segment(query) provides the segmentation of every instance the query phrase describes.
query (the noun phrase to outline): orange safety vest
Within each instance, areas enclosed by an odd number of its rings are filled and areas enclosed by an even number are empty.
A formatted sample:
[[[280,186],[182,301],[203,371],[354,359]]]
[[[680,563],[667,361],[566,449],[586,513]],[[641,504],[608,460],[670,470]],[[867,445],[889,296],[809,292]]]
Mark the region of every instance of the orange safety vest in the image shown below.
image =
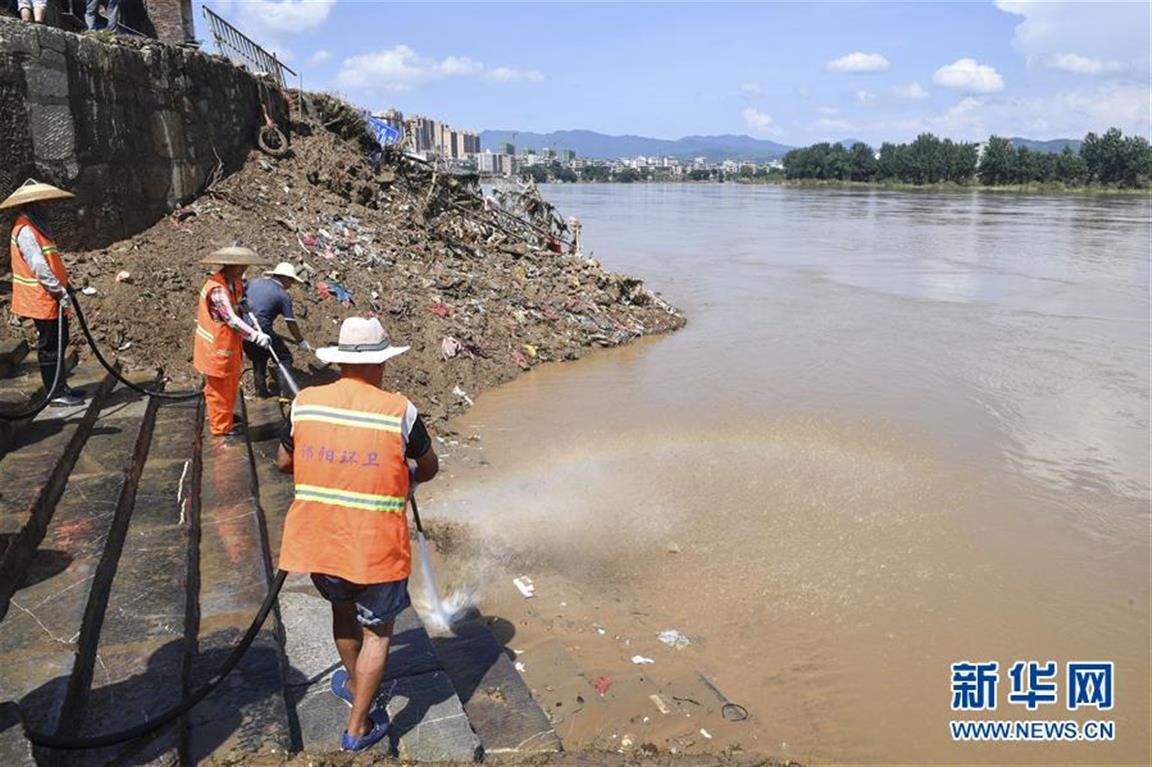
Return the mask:
[[[218,271],[210,276],[200,292],[197,321],[194,337],[194,366],[197,371],[208,377],[223,377],[229,375],[233,366],[242,364],[242,336],[225,322],[214,318],[209,308],[211,304],[209,294],[216,286],[225,287],[235,308],[243,298],[243,283],[238,280],[230,286]]]
[[[401,424],[409,403],[405,398],[354,379],[341,379],[335,383],[303,389],[292,407],[295,497],[285,520],[279,566],[285,571],[329,574],[357,584],[373,584],[403,580],[411,573],[411,553],[406,512],[409,482]]]
[[[10,251],[13,286],[11,308],[12,313],[22,317],[46,320],[56,319],[58,315],[58,302],[40,283],[24,258],[17,241],[18,234],[22,228],[27,227],[32,231],[49,266],[64,288],[68,286],[68,273],[54,240],[43,233],[26,214],[22,213],[16,219],[11,235]]]

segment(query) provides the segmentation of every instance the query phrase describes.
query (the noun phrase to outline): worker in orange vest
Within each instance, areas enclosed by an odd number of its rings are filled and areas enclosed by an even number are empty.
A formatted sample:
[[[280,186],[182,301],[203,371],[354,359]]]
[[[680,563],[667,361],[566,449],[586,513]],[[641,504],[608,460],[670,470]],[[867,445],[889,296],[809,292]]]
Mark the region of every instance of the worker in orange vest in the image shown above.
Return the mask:
[[[66,352],[69,336],[67,311],[70,305],[68,290],[69,275],[49,227],[45,205],[50,202],[73,199],[72,193],[33,179],[29,179],[0,204],[0,210],[13,210],[17,212],[11,235],[10,251],[12,278],[11,312],[19,317],[32,319],[37,332],[36,350],[41,376],[52,406],[71,406],[83,404],[85,391],[68,387],[66,366],[61,368],[60,379],[53,388],[58,357]]]
[[[270,345],[270,336],[242,321],[238,308],[243,300],[243,276],[248,266],[262,264],[256,253],[245,247],[236,246],[219,249],[200,263],[220,267],[208,279],[199,294],[197,321],[193,340],[195,369],[205,376],[204,392],[207,415],[211,434],[218,436],[237,433],[239,426],[235,422],[234,410],[243,365],[242,344],[246,339],[265,349]]]
[[[412,482],[432,480],[439,466],[428,432],[415,407],[403,396],[380,389],[385,362],[409,349],[392,345],[378,319],[347,318],[341,326],[338,346],[316,350],[320,361],[340,364],[341,378],[334,383],[303,389],[294,401],[290,420],[282,430],[277,465],[281,472],[294,473],[295,497],[286,517],[279,563],[282,570],[309,573],[320,594],[332,604],[334,640],[343,666],[332,675],[331,691],[352,708],[340,745],[346,751],[363,751],[384,737],[388,727],[387,713],[377,699],[396,616],[411,604],[406,584],[412,567],[406,509]]]

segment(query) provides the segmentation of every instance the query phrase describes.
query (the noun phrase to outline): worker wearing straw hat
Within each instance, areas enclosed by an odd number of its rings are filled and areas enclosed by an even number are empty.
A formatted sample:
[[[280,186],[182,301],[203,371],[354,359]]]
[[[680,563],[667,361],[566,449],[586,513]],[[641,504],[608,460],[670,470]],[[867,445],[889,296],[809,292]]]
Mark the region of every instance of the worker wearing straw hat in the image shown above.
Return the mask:
[[[205,378],[204,393],[210,432],[217,436],[236,433],[234,410],[243,365],[242,344],[246,339],[265,349],[270,345],[270,336],[242,321],[237,308],[243,299],[243,277],[247,267],[262,263],[256,253],[246,247],[225,247],[204,258],[200,263],[219,267],[209,278],[199,293],[198,310],[194,339],[194,366]]]
[[[262,348],[247,340],[243,345],[245,355],[253,362],[254,385],[258,397],[270,397],[267,380],[268,362],[273,350],[278,360],[291,368],[293,356],[283,338],[273,330],[275,319],[282,317],[298,348],[304,352],[314,351],[305,339],[295,315],[290,287],[305,282],[297,274],[295,267],[291,263],[281,262],[274,269],[263,272],[264,278],[251,280],[246,285],[247,306],[255,320],[256,328],[271,335],[271,350]],[[280,380],[280,392],[284,393],[288,390],[284,382]]]
[[[33,179],[29,179],[0,204],[0,210],[13,210],[17,213],[11,236],[10,253],[13,284],[11,310],[14,315],[33,320],[37,333],[37,355],[42,379],[53,405],[77,405],[82,403],[85,392],[67,386],[67,371],[62,368],[61,379],[52,391],[58,356],[66,351],[68,340],[67,310],[71,302],[68,292],[68,273],[48,225],[45,207],[48,203],[75,198],[72,193]],[[63,323],[63,339],[59,336],[58,321]]]
[[[310,573],[315,587],[332,604],[333,634],[342,665],[332,676],[331,691],[352,708],[340,744],[345,751],[363,751],[382,739],[388,728],[388,716],[377,700],[396,616],[410,604],[407,583],[412,566],[406,512],[411,481],[430,481],[438,472],[438,460],[427,431],[414,406],[402,395],[381,390],[385,362],[410,348],[392,344],[378,319],[346,318],[339,331],[339,346],[318,349],[315,355],[323,362],[339,364],[342,377],[334,383],[306,388],[295,399],[290,420],[281,432],[277,469],[294,475],[295,497],[285,520],[279,565],[285,571]]]

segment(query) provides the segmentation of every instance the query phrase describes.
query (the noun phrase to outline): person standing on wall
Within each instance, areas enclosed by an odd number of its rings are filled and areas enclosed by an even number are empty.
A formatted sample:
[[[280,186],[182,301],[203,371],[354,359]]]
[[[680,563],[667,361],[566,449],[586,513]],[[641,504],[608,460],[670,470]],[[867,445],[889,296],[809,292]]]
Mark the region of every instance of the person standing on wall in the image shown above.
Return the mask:
[[[333,673],[331,691],[352,708],[340,744],[344,751],[363,751],[382,739],[388,730],[388,716],[376,697],[384,675],[395,617],[410,605],[407,583],[412,567],[406,508],[412,482],[431,481],[440,467],[429,435],[413,404],[402,395],[381,390],[385,362],[409,349],[392,345],[379,320],[351,317],[341,324],[338,346],[319,349],[315,355],[323,362],[340,364],[341,378],[332,384],[304,388],[294,401],[291,417],[282,430],[277,469],[294,475],[295,495],[285,521],[279,567],[286,571],[310,574],[315,587],[332,606],[334,640],[343,667]]]
[[[200,263],[220,267],[208,279],[199,294],[198,311],[194,336],[194,365],[196,370],[205,376],[204,395],[210,430],[213,436],[235,434],[240,427],[235,421],[234,411],[243,364],[242,341],[250,341],[265,349],[270,346],[270,337],[241,320],[237,308],[243,299],[243,276],[248,266],[262,264],[256,253],[245,247],[227,247],[217,250]]]
[[[289,291],[293,285],[303,283],[294,266],[287,262],[281,262],[273,270],[264,272],[264,277],[249,281],[246,287],[247,306],[257,321],[257,329],[268,333],[271,338],[271,350],[263,348],[252,342],[245,341],[243,345],[244,351],[253,364],[255,390],[258,397],[270,397],[267,382],[268,362],[271,356],[270,351],[274,351],[281,362],[291,367],[293,360],[290,350],[282,337],[273,332],[273,325],[277,317],[282,316],[294,340],[301,351],[310,352],[314,349],[305,339],[295,316],[292,298]],[[281,393],[288,391],[284,381],[279,381]]]
[[[58,356],[66,353],[69,337],[67,310],[71,302],[68,292],[68,273],[48,223],[46,204],[74,198],[73,193],[29,179],[0,204],[0,210],[15,210],[17,214],[11,235],[10,252],[12,276],[12,314],[33,320],[37,333],[36,347],[40,373],[51,404],[57,406],[75,406],[83,403],[84,391],[70,388],[67,383],[67,370],[62,368],[59,382],[53,390]],[[58,321],[63,324],[63,338],[59,335]]]
[[[45,18],[48,6],[48,0],[18,0],[18,5],[20,16],[23,21],[33,21],[36,23],[45,23]]]

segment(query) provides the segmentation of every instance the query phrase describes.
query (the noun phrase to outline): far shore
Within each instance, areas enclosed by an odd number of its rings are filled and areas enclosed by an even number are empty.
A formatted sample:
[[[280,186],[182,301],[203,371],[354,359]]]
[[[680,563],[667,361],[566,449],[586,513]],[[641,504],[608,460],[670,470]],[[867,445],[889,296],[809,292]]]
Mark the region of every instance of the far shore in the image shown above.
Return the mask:
[[[657,184],[713,185],[724,184],[765,185],[803,188],[856,189],[939,192],[967,192],[971,191],[1028,194],[1054,194],[1132,196],[1152,196],[1152,187],[1132,188],[1094,186],[1069,186],[1059,183],[1033,183],[1021,185],[993,185],[944,183],[928,184],[914,184],[903,182],[863,182],[832,180],[767,178],[735,178],[726,181],[677,179],[659,179],[628,181],[616,181],[606,180],[566,182],[557,180],[545,182],[551,184],[572,184],[581,185],[592,184],[635,185]]]

